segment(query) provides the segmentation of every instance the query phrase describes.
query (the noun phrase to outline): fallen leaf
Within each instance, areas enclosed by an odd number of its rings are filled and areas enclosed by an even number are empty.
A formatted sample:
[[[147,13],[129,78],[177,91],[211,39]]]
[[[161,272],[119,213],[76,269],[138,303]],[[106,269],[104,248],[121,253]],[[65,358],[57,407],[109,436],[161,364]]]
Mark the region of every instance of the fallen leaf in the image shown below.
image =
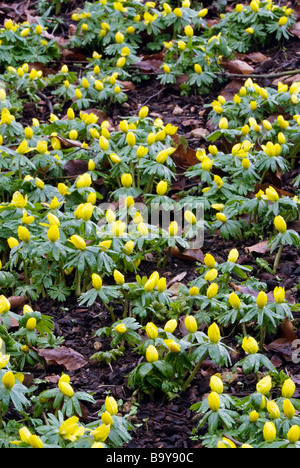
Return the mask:
[[[29,300],[25,297],[21,296],[12,296],[7,298],[10,303],[11,307],[12,310],[17,309],[24,306],[28,301]]]
[[[201,249],[188,249],[182,252],[176,247],[175,247],[171,249],[171,255],[176,258],[184,260],[193,261],[195,261],[203,263],[204,259],[204,255]]]
[[[262,241],[250,247],[246,247],[245,250],[248,253],[257,253],[264,254],[268,250],[267,246],[268,246],[269,241]]]
[[[255,70],[252,66],[248,64],[248,63],[241,60],[233,60],[229,62],[228,63],[225,59],[222,64],[226,70],[233,74],[247,75],[251,75]]]
[[[77,176],[86,173],[88,169],[88,164],[86,161],[80,160],[69,160],[64,167],[64,173],[68,176]]]
[[[67,371],[74,371],[85,366],[88,361],[79,353],[70,348],[64,347],[52,349],[35,349],[39,356],[43,358],[49,364],[62,365]]]
[[[181,273],[175,277],[167,284],[167,288],[168,288],[173,284],[177,282],[181,282],[185,277],[187,274],[187,272],[185,271]]]

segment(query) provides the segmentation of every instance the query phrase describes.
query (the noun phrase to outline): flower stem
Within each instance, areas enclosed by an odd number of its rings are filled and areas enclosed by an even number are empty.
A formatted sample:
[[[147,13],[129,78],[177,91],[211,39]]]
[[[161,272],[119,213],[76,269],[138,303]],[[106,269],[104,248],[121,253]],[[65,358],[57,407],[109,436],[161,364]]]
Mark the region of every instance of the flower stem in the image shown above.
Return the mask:
[[[188,387],[198,372],[202,365],[208,354],[208,352],[207,351],[199,362],[198,362],[193,371],[190,375],[185,382],[182,387],[181,392],[184,392]]]
[[[283,245],[281,245],[279,249],[274,262],[273,271],[274,275],[276,273],[279,263],[283,249]]]

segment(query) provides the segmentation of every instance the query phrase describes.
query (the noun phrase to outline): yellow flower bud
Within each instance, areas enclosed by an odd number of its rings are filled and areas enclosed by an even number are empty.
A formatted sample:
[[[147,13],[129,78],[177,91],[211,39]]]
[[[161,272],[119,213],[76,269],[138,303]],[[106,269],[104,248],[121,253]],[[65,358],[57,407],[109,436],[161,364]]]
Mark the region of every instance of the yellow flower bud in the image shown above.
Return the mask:
[[[30,241],[31,237],[31,236],[27,228],[23,226],[19,226],[18,231],[18,236],[21,241],[27,243]]]
[[[78,249],[83,251],[84,250],[86,249],[86,241],[80,236],[76,235],[72,235],[70,239],[70,240],[74,246]]]
[[[121,334],[122,334],[126,333],[127,329],[125,325],[123,324],[119,324],[115,327],[115,331],[116,331]]]
[[[209,299],[213,299],[218,293],[219,288],[217,283],[212,283],[208,288],[206,294],[207,298]]]
[[[220,341],[220,330],[217,324],[215,323],[213,323],[208,329],[208,333],[207,331],[208,337],[211,343],[216,344]]]
[[[289,430],[287,434],[287,438],[291,444],[294,444],[299,441],[300,437],[300,427],[297,425],[293,425]]]
[[[133,180],[132,175],[130,173],[126,173],[121,176],[121,182],[124,188],[130,188],[132,186]]]
[[[283,412],[285,416],[289,419],[293,419],[293,418],[295,415],[295,409],[293,405],[289,399],[285,399],[283,402]]]
[[[257,298],[256,303],[259,308],[262,309],[266,306],[268,301],[267,294],[263,291],[262,291],[258,294]]]
[[[117,270],[114,270],[114,275],[113,273],[115,281],[119,286],[120,286],[124,285],[125,281],[125,278],[123,274]]]
[[[197,322],[194,316],[189,315],[189,316],[186,317],[184,323],[186,328],[189,333],[194,333],[197,331],[198,327]]]
[[[10,390],[14,387],[15,383],[15,378],[12,372],[10,371],[9,371],[5,373],[2,378],[2,383],[6,389]]]
[[[35,318],[34,317],[30,317],[32,318],[29,318],[26,324],[26,329],[30,331],[31,331],[35,330],[37,322]]]
[[[282,387],[282,396],[285,398],[292,398],[294,394],[296,389],[296,385],[295,384],[291,378],[289,378],[285,380]]]
[[[148,322],[145,329],[146,331],[146,333],[149,339],[155,340],[157,338],[158,334],[158,330],[156,326],[156,325],[151,322]]]
[[[174,319],[169,320],[167,323],[166,323],[164,327],[164,331],[169,333],[173,333],[177,327],[177,321]]]
[[[102,286],[103,282],[101,277],[97,274],[93,274],[92,277],[92,285],[94,289],[99,290],[103,287]]]
[[[276,436],[277,433],[276,428],[273,422],[266,422],[263,429],[263,436],[265,441],[268,442],[272,442],[275,440]]]
[[[244,337],[242,344],[242,347],[245,352],[249,354],[256,354],[258,351],[258,344],[256,340],[252,337]]]
[[[268,401],[267,404],[267,410],[269,414],[269,416],[273,419],[279,419],[280,417],[280,411],[278,406],[276,402],[274,401]]]
[[[212,391],[218,393],[218,394],[222,394],[224,388],[222,380],[216,375],[215,375],[211,377],[210,382],[210,387]]]
[[[270,391],[272,387],[272,380],[270,376],[266,376],[257,383],[256,388],[257,392],[262,394],[263,395],[267,395]]]
[[[156,362],[159,358],[158,352],[156,348],[152,345],[151,345],[147,347],[146,354],[146,358],[147,362],[152,363],[152,362]]]
[[[193,287],[189,290],[189,294],[191,297],[196,296],[198,295],[200,291],[199,290],[195,285],[194,287]]]
[[[236,293],[232,292],[229,297],[229,302],[232,307],[237,310],[239,309],[241,305],[241,301],[239,297]]]
[[[217,392],[213,391],[208,396],[208,403],[209,407],[213,412],[217,412],[220,408],[221,404],[219,395]]]
[[[105,400],[105,406],[107,411],[113,416],[117,414],[118,412],[118,406],[116,400],[111,396],[107,396]]]
[[[274,225],[278,232],[283,234],[284,233],[285,233],[287,229],[287,225],[283,217],[279,215],[280,216],[276,216],[274,220]]]

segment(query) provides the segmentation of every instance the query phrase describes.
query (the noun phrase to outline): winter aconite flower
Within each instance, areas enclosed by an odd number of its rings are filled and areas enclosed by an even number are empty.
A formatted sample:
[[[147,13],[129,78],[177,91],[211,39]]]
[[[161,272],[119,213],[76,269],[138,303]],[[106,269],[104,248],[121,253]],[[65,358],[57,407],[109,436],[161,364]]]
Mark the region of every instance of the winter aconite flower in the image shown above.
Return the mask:
[[[245,352],[249,354],[256,354],[258,351],[259,347],[257,341],[252,337],[244,337],[242,344],[242,347]]]
[[[158,352],[156,348],[152,345],[149,345],[146,351],[146,359],[149,363],[156,362],[159,358]]]
[[[208,396],[208,404],[211,411],[216,412],[220,409],[221,404],[219,395],[217,392],[213,391]]]
[[[208,330],[207,334],[209,339],[212,344],[217,344],[220,340],[220,330],[217,324],[215,323],[213,323],[208,329]]]
[[[275,440],[277,433],[276,427],[275,426],[273,422],[266,422],[263,428],[263,436],[265,441],[268,442],[272,442]]]
[[[257,392],[262,394],[263,395],[267,395],[270,391],[272,388],[272,380],[270,376],[266,376],[257,383],[256,388]]]
[[[282,388],[282,396],[285,398],[292,398],[296,390],[296,386],[292,379],[290,378],[288,378],[288,379],[284,381]]]

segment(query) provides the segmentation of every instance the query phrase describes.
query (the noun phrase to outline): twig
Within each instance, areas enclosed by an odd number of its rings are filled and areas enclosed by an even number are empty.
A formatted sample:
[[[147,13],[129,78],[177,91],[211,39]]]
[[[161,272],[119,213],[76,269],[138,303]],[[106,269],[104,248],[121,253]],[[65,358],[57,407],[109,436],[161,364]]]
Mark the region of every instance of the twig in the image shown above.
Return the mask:
[[[168,88],[164,87],[160,90],[160,91],[156,93],[149,98],[143,103],[142,107],[144,106],[154,98],[158,96]]]
[[[263,75],[264,74],[249,74],[251,75],[237,74],[229,73],[223,72],[225,73],[220,72],[219,75],[223,75],[227,78],[245,78],[243,79],[250,78],[261,78],[265,79],[272,78],[277,78],[285,76],[291,76],[295,75],[300,74],[300,69],[295,69],[297,70],[289,70],[284,72],[267,74]]]

